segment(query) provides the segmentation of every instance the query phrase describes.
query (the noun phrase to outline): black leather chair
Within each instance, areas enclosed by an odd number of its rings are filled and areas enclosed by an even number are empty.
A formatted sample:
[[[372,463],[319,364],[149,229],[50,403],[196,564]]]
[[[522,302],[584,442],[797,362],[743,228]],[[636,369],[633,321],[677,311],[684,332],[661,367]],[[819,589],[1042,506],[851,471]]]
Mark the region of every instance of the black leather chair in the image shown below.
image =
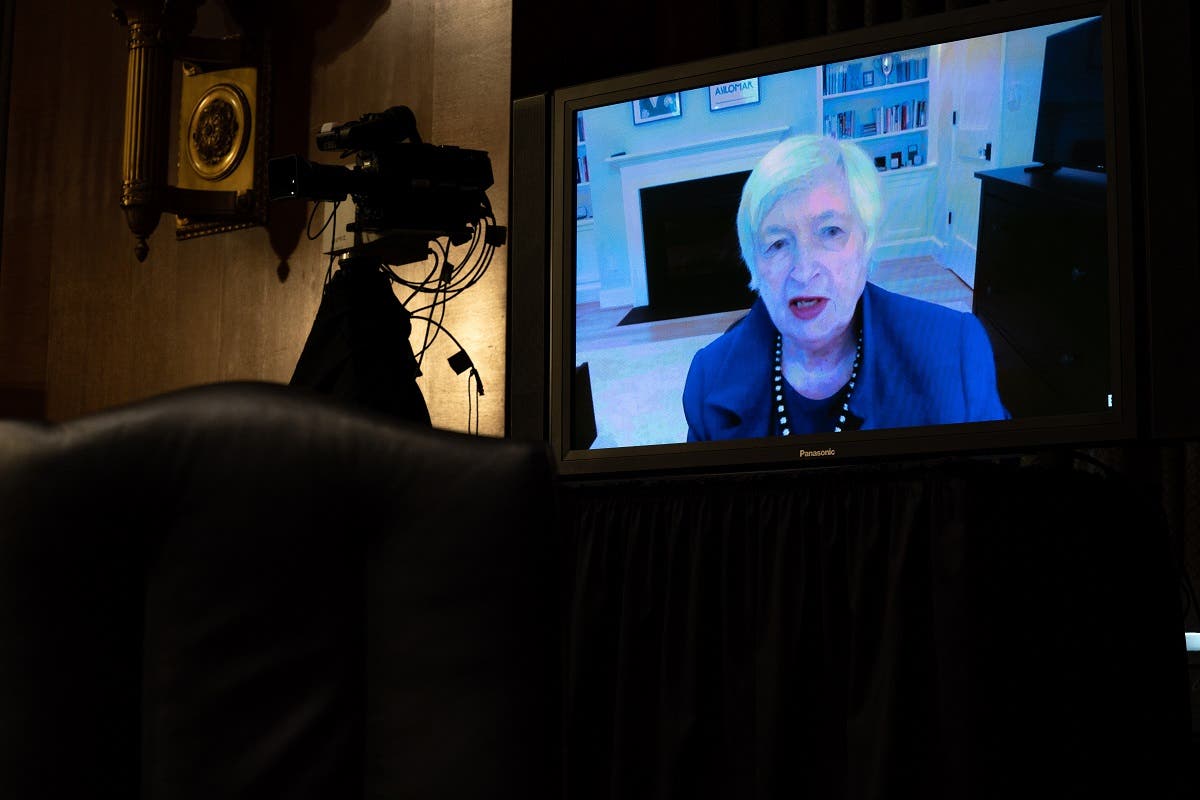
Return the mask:
[[[268,384],[224,384],[185,390],[58,425],[0,422],[0,798],[153,798],[548,797],[560,786],[558,594],[550,464],[543,446],[432,431],[355,413],[297,390]]]

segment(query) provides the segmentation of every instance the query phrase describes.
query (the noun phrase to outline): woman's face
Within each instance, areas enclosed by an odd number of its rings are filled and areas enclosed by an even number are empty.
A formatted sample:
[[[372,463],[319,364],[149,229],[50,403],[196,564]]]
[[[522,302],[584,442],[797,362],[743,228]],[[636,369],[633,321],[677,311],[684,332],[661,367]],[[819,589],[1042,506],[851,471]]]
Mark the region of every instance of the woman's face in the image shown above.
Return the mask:
[[[868,256],[865,245],[865,231],[850,198],[848,181],[840,168],[831,165],[813,172],[809,184],[781,196],[763,217],[756,236],[756,263],[759,280],[759,291],[771,318],[783,337],[807,352],[819,352],[836,345],[849,328],[866,281]]]

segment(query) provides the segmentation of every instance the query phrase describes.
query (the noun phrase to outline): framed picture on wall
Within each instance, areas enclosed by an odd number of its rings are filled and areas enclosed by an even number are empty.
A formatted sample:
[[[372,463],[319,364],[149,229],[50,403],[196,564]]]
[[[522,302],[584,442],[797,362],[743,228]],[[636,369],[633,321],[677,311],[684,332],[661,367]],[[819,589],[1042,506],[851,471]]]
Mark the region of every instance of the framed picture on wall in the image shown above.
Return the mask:
[[[715,111],[726,108],[750,104],[759,102],[759,86],[757,77],[751,77],[732,82],[709,86],[710,110]]]
[[[634,124],[641,124],[657,120],[681,116],[680,94],[676,92],[643,98],[631,102]]]

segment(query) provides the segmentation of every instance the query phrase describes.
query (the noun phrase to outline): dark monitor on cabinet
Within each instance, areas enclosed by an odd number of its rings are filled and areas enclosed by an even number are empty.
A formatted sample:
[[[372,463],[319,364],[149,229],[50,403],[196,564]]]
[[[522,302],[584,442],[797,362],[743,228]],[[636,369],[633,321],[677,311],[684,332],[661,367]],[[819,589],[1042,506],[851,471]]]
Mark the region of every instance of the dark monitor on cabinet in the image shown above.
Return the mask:
[[[1089,171],[1104,172],[1106,163],[1102,25],[1100,19],[1090,19],[1048,36],[1045,45],[1033,160],[1053,168],[1066,166]]]
[[[1124,439],[1135,435],[1129,137],[1116,108],[1127,100],[1113,74],[1126,68],[1122,3],[1006,4],[818,39],[559,90],[550,101],[548,430],[565,475],[738,469]],[[1088,91],[1102,98],[1105,173],[1067,169],[1014,184],[1010,172],[1035,164],[1047,49],[1054,36],[1083,25],[1099,26],[1103,68]],[[579,437],[575,373],[586,362],[595,437]],[[662,113],[638,116],[648,97]]]

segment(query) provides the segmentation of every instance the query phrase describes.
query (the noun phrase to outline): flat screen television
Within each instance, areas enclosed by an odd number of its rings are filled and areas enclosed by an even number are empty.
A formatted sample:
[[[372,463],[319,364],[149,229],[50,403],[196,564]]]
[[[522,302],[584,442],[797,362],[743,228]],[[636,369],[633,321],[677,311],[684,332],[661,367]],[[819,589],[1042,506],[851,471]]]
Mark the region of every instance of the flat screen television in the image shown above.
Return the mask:
[[[1010,2],[808,40],[557,90],[550,101],[548,438],[567,476],[786,467],[946,453],[978,453],[1052,445],[1119,441],[1136,435],[1130,153],[1125,8],[1122,2],[1062,3]],[[1072,162],[1041,170],[1040,148],[1064,80],[1093,103],[1102,121],[1103,172]],[[1086,69],[1046,72],[1081,31],[1100,43]]]

